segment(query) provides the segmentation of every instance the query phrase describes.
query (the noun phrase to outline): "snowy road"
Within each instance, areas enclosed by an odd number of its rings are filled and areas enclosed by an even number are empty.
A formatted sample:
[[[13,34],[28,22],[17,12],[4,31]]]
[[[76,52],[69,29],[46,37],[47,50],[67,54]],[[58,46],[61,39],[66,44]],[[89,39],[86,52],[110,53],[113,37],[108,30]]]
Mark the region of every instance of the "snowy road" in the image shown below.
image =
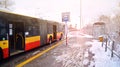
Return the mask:
[[[52,50],[51,50],[42,56],[25,65],[24,67],[119,67],[120,65],[120,61],[115,55],[112,59],[110,56],[110,51],[104,52],[104,48],[100,46],[102,45],[101,44],[98,40],[94,40],[91,36],[84,34],[83,34],[79,32],[72,32],[67,36],[71,39],[68,40],[68,45],[66,45],[65,41],[60,45]]]
[[[67,36],[71,39],[68,40],[68,45],[66,45],[65,41],[60,45],[54,49],[50,51],[42,56],[31,62],[24,66],[25,67],[34,67],[32,66],[37,67],[88,67],[90,64],[90,60],[92,60],[93,56],[92,58],[93,54],[89,52],[88,51],[90,47],[91,46],[85,45],[87,41],[91,41],[92,40],[92,36],[87,36],[89,35],[82,34],[79,32],[71,32],[73,33],[69,33],[71,34]]]

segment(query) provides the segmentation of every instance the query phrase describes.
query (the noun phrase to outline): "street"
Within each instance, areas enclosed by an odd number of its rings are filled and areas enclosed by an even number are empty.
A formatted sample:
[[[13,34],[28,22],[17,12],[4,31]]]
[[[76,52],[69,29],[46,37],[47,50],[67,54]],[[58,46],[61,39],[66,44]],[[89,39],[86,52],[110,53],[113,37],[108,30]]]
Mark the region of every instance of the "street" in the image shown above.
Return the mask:
[[[73,32],[75,33],[70,33],[74,35],[70,36],[67,37],[69,37],[68,41],[68,45],[66,45],[65,41],[60,45],[54,49],[48,52],[35,60],[34,60],[31,62],[25,65],[24,67],[34,67],[32,66],[37,67],[87,67],[91,64],[90,63],[89,61],[93,60],[95,60],[91,57],[95,55],[93,54],[90,52],[89,53],[89,48],[90,46],[85,45],[86,41],[91,41],[92,38],[87,38],[83,35],[78,32]],[[85,64],[86,61],[88,61],[87,63]],[[89,60],[85,60],[86,59],[87,59]]]

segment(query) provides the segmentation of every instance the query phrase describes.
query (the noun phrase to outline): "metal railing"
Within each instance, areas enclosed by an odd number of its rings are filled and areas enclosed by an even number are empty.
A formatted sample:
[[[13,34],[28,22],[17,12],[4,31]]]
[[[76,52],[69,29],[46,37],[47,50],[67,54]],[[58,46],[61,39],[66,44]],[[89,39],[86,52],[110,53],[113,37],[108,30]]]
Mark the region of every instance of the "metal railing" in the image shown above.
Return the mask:
[[[115,44],[116,40],[112,39],[108,34],[106,37],[103,38],[102,45],[100,45],[105,48],[105,52],[107,52],[107,49],[109,49],[111,51],[111,57],[112,57],[115,55],[120,59],[120,55],[119,52],[117,52],[116,50],[120,50],[120,49],[116,49],[115,47],[116,47],[116,45],[119,45],[120,46],[119,44]],[[115,50],[116,49],[116,50]]]

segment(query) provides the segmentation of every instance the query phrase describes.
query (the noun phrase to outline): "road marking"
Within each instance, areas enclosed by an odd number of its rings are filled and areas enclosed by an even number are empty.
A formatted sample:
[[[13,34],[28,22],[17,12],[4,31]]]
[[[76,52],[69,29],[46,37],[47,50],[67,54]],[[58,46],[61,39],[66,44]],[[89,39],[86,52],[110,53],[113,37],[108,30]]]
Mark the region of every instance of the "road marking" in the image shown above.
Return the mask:
[[[45,50],[34,56],[21,63],[15,66],[18,67],[22,67],[26,64],[39,57],[49,51],[61,44],[64,40],[61,41],[54,45]]]

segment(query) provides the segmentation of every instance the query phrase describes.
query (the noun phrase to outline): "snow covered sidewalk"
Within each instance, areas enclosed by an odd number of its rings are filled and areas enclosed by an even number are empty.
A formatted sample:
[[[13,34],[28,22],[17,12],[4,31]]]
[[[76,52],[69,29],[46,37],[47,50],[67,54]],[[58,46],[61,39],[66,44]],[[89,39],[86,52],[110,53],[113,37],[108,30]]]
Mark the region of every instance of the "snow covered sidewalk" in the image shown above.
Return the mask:
[[[101,44],[103,43],[96,41],[98,40],[94,40],[91,42],[86,42],[86,46],[87,45],[91,46],[90,45],[92,46],[89,51],[93,53],[94,54],[93,59],[90,63],[89,67],[120,67],[120,59],[114,55],[115,56],[111,58],[111,53],[109,49],[106,53],[105,50],[102,46],[101,48]]]

